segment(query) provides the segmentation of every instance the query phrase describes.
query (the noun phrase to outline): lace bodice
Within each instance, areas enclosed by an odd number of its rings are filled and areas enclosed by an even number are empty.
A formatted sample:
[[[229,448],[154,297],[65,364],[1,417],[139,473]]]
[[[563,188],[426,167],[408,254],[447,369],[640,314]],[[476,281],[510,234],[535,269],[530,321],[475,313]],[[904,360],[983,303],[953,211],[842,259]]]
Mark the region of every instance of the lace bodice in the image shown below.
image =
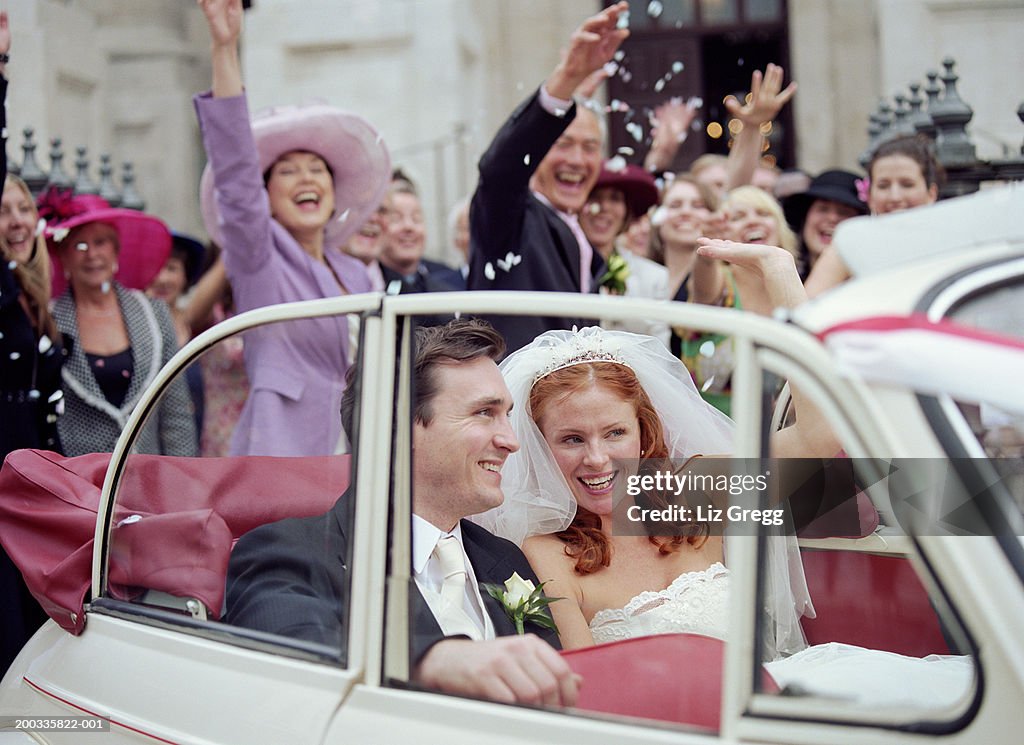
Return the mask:
[[[636,637],[668,633],[689,632],[725,639],[728,622],[729,571],[722,563],[716,563],[702,571],[680,574],[665,590],[641,592],[620,609],[606,609],[598,611],[589,623],[595,644]]]

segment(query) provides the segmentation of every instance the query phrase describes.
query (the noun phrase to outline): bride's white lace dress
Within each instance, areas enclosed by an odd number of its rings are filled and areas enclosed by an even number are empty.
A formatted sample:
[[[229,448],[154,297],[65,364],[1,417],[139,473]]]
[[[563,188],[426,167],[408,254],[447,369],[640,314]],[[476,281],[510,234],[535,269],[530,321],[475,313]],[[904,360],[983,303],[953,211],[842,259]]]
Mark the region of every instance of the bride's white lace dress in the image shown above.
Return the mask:
[[[974,667],[970,656],[932,656],[918,658],[833,642],[810,647],[787,657],[764,664],[780,687],[846,701],[862,706],[888,706],[897,705],[934,708],[953,704],[971,689]],[[681,574],[664,590],[643,592],[630,600],[623,608],[599,610],[592,619],[589,627],[596,644],[643,636],[685,632],[725,639],[729,623],[729,570],[719,562],[704,570]]]
[[[705,570],[681,574],[664,590],[643,592],[633,598],[622,609],[608,609],[597,611],[590,623],[590,629],[596,644],[641,636],[687,632],[724,639],[728,623],[729,575],[725,566],[717,561]]]

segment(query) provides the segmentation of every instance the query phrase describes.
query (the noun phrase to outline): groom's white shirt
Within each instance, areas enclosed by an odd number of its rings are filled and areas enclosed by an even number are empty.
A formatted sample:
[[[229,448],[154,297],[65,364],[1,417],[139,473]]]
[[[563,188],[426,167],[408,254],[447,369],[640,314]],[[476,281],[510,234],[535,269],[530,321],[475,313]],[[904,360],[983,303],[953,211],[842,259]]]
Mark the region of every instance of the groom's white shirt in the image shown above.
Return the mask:
[[[431,557],[438,542],[442,537],[449,535],[457,539],[462,550],[463,560],[467,574],[466,590],[463,601],[463,610],[466,614],[482,632],[484,639],[495,639],[496,635],[489,614],[485,612],[476,577],[472,565],[466,554],[459,522],[450,533],[445,533],[429,522],[417,515],[413,514],[412,527],[412,564],[414,580],[435,617],[440,617],[441,588],[444,580],[437,561],[431,561]]]

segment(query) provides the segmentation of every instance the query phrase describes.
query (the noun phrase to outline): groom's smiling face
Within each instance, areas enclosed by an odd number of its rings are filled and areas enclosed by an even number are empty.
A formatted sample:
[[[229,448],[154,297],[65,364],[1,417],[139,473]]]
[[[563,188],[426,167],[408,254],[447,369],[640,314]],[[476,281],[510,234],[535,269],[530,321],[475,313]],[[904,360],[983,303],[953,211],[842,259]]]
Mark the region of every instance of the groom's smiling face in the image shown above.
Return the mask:
[[[509,421],[512,398],[496,364],[490,358],[480,358],[465,362],[439,363],[432,372],[438,382],[436,394],[430,402],[430,422],[415,422],[413,437],[413,478],[414,512],[447,532],[463,517],[479,513],[500,505],[503,500],[500,470],[508,456],[520,448]]]

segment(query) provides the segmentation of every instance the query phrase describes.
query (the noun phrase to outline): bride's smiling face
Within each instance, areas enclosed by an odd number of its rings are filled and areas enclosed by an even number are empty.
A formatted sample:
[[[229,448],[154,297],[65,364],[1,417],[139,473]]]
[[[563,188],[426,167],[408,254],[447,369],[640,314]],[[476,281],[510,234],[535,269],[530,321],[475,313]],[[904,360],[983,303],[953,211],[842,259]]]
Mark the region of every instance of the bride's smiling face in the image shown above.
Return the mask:
[[[616,464],[616,460],[639,459],[641,449],[640,428],[634,404],[599,383],[550,400],[546,404],[537,423],[560,469],[580,506],[598,515],[610,515],[617,483],[626,476]]]

